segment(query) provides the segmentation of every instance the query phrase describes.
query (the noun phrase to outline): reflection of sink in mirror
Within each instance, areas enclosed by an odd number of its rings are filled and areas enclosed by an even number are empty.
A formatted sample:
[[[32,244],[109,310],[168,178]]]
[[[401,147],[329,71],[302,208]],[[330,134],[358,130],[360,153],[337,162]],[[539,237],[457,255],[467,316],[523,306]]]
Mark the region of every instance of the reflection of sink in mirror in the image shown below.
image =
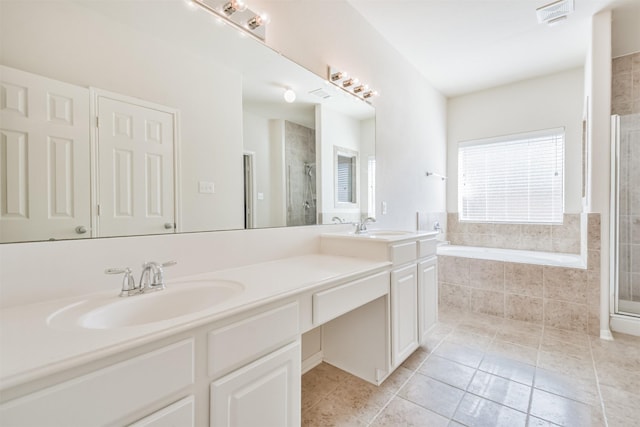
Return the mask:
[[[123,298],[117,297],[99,301],[88,300],[70,305],[58,311],[49,317],[47,322],[50,326],[67,329],[77,327],[91,329],[108,329],[142,325],[171,319],[209,309],[242,292],[244,288],[240,283],[221,280],[195,280],[191,281],[168,284],[167,290]]]
[[[328,80],[308,71],[251,37],[239,37],[236,30],[226,25],[211,25],[211,15],[203,10],[192,10],[185,1],[146,2],[133,0],[113,1],[60,0],[53,2],[20,1],[2,3],[0,38],[3,42],[1,64],[16,73],[1,72],[4,82],[22,90],[7,91],[8,103],[21,106],[28,93],[29,112],[53,107],[54,125],[33,117],[27,124],[20,109],[3,109],[1,119],[8,136],[11,158],[23,159],[4,181],[22,202],[11,219],[0,218],[0,241],[7,242],[221,230],[326,223],[336,215],[352,222],[364,215],[372,216],[375,155],[375,108],[325,84]],[[334,144],[359,153],[359,164],[354,167],[353,201],[347,210],[334,206]],[[48,181],[48,154],[33,151],[51,146],[57,172],[55,185]],[[103,153],[97,152],[96,168],[91,168],[89,146],[106,147]],[[283,98],[285,85],[297,91],[296,101],[288,104]],[[144,135],[147,146],[129,150],[135,135]],[[105,115],[115,113],[116,137],[109,142],[107,136],[114,133]],[[153,179],[141,186],[145,168],[150,168]],[[104,200],[90,201],[95,188]],[[30,181],[24,185],[21,177],[28,169]],[[51,101],[37,94],[56,93]],[[21,149],[20,135],[30,142]],[[98,120],[88,107],[98,107]],[[61,126],[69,131],[63,135],[55,133]],[[49,210],[57,212],[54,220],[48,220]],[[135,165],[145,158],[150,160],[146,166]],[[153,213],[144,217],[136,216],[139,211]],[[56,136],[48,143],[46,137],[49,133]],[[145,129],[141,117],[151,124]],[[37,200],[52,200],[52,206]],[[45,212],[34,212],[40,205]],[[115,176],[121,181],[113,186]]]

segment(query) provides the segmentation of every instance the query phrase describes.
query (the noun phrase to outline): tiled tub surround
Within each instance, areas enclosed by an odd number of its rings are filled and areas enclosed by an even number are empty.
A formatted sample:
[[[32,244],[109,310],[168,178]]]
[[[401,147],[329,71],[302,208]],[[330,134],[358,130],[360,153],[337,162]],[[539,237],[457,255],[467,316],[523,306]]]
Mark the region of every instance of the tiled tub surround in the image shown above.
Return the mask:
[[[560,329],[599,335],[600,285],[600,218],[598,214],[588,214],[587,269],[571,268],[499,261],[451,256],[439,256],[439,303],[441,307],[448,307],[470,312],[488,314],[505,318],[530,322]]]
[[[612,61],[612,114],[616,114],[623,115],[635,113],[640,113],[640,52],[615,58]]]
[[[615,341],[606,341],[577,332],[568,332],[550,327],[471,313],[463,313],[447,308],[440,310],[439,324],[430,331],[426,344],[418,350],[380,386],[376,387],[327,364],[322,364],[302,376],[302,425],[307,426],[431,426],[495,426],[522,427],[526,426],[627,427],[635,426],[640,418],[640,409],[637,404],[637,390],[640,383],[640,338],[614,333]]]
[[[580,254],[580,214],[564,214],[563,225],[519,224],[487,223],[480,223],[462,222],[458,220],[458,213],[448,213],[447,218],[447,237],[452,245],[475,246],[510,249],[528,250]]]

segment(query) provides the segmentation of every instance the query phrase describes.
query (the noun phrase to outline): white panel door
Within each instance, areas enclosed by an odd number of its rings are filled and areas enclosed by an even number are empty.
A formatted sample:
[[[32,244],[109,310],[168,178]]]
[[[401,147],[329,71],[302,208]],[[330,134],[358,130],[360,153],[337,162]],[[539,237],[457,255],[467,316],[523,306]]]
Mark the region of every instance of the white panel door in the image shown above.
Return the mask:
[[[174,232],[175,218],[174,193],[174,110],[160,106],[150,107],[142,101],[138,102],[134,99],[99,93],[96,100],[98,121],[97,141],[98,149],[98,180],[99,206],[98,227],[100,236],[114,236],[170,233]]]
[[[433,257],[418,264],[418,296],[419,318],[419,326],[420,342],[425,343],[427,333],[432,326],[436,324],[438,316],[438,293],[437,270],[437,258]]]
[[[84,88],[0,65],[0,242],[80,238],[90,237],[90,127],[89,90]]]
[[[219,379],[211,384],[211,408],[210,423],[211,427],[299,427],[301,415],[301,362],[300,343],[297,341]]]
[[[392,361],[393,367],[399,366],[418,346],[417,280],[417,269],[415,264],[408,266],[391,272],[391,303]]]

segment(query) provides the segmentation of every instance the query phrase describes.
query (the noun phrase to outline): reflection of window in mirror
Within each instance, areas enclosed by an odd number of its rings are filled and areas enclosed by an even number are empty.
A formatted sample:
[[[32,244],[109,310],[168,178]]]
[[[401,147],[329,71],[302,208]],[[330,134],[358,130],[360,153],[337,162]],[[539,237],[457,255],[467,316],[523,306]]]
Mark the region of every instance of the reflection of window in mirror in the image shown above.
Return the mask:
[[[368,191],[367,195],[368,197],[368,203],[367,216],[372,217],[376,217],[376,212],[375,205],[376,207],[375,194],[375,176],[376,174],[375,169],[376,163],[375,156],[369,156],[367,164],[368,168],[367,169],[368,187],[367,185]]]
[[[354,205],[358,203],[357,197],[358,163],[358,152],[339,147],[335,147],[335,158],[334,162],[335,174],[335,182],[336,186],[335,197],[336,206],[345,205]]]

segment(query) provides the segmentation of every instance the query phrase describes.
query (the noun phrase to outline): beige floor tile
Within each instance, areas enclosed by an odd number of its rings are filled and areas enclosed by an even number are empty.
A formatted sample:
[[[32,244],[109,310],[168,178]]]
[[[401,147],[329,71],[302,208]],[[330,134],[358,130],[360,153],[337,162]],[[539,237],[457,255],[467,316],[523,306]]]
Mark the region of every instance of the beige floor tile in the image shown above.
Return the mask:
[[[449,418],[453,415],[464,393],[463,391],[451,386],[418,373],[416,373],[400,391],[399,396],[439,414]]]
[[[483,351],[489,346],[493,338],[489,336],[485,335],[481,335],[470,332],[463,330],[457,329],[451,333],[445,338],[444,342],[451,342],[456,344],[463,345],[468,347],[477,349]]]
[[[540,344],[542,335],[541,332],[537,333],[531,333],[522,331],[506,329],[502,329],[497,332],[495,339],[533,348],[537,350]]]
[[[529,415],[527,423],[527,427],[553,427],[558,425],[548,421]]]
[[[601,385],[605,385],[625,391],[634,393],[638,393],[640,382],[640,371],[634,370],[629,370],[621,367],[622,363],[617,361],[596,362],[596,369],[599,381]]]
[[[545,326],[543,333],[543,338],[549,338],[578,346],[585,347],[589,347],[590,343],[588,334],[579,332],[571,331]]]
[[[474,376],[473,380],[467,389],[468,392],[493,401],[500,404],[527,413],[532,387],[481,371]]]
[[[578,378],[587,381],[592,381],[595,379],[595,375],[592,361],[585,358],[576,358],[565,354],[540,351],[537,365],[538,367],[546,370],[560,373],[570,377]]]
[[[485,355],[485,356],[479,368],[481,371],[496,375],[506,379],[514,381],[530,386],[533,384],[535,371],[535,366],[518,361],[495,355]]]
[[[640,383],[636,388],[636,392],[630,392],[618,389],[602,384],[600,387],[605,408],[605,413],[614,415],[620,419],[627,419],[630,425],[632,421],[639,423],[640,421],[640,400],[637,393],[640,391]]]
[[[507,358],[531,365],[535,365],[538,357],[538,350],[531,347],[527,347],[501,340],[495,339],[490,346],[487,351],[488,354],[498,355]]]
[[[418,369],[420,365],[424,362],[431,353],[427,350],[422,347],[419,347],[403,362],[401,366],[411,371],[414,371]]]
[[[339,386],[340,382],[347,380],[348,374],[326,363],[322,363],[302,376],[301,380],[302,398],[302,410],[304,411],[316,404],[323,398],[331,393]]]
[[[379,387],[379,389],[385,392],[393,394],[397,393],[400,389],[415,372],[402,366],[400,366],[388,377],[384,381]]]
[[[477,368],[479,366],[484,354],[482,351],[457,344],[444,342],[432,353],[438,356],[443,357],[473,368]]]
[[[396,427],[400,426],[409,427],[448,427],[449,419],[420,406],[399,397],[395,397],[376,418],[371,425],[371,427]]]
[[[550,352],[564,354],[582,359],[591,359],[591,355],[590,348],[573,344],[568,342],[555,339],[548,335],[544,335],[541,342],[540,350]]]
[[[306,411],[302,412],[302,426],[311,427],[365,427],[369,423],[358,418],[356,413],[350,408],[346,407],[336,400],[324,398],[317,405]]]
[[[337,389],[311,409],[312,410],[319,406],[323,406],[324,402],[330,402],[329,404],[342,413],[350,412],[355,418],[369,423],[375,416],[392,398],[393,394],[385,391],[378,387],[356,377],[352,376],[346,381],[342,382]]]
[[[536,372],[534,387],[541,390],[588,404],[599,404],[599,399],[598,392],[595,380],[586,380],[578,378],[574,376],[569,376],[556,372],[538,368]]]
[[[523,321],[513,320],[503,322],[501,329],[503,331],[508,331],[518,333],[524,333],[541,336],[543,332],[543,325],[535,323]]]
[[[431,355],[419,369],[418,372],[422,374],[438,380],[445,383],[464,390],[466,389],[474,375],[475,369],[469,367],[447,359],[435,355]]]
[[[454,419],[464,425],[472,427],[512,427],[525,426],[527,415],[524,413],[483,398],[467,393],[462,400],[454,415]]]
[[[534,416],[564,426],[574,426],[578,427],[591,425],[591,415],[592,409],[590,405],[579,402],[559,396],[540,390],[534,389],[531,404],[530,414]]]

